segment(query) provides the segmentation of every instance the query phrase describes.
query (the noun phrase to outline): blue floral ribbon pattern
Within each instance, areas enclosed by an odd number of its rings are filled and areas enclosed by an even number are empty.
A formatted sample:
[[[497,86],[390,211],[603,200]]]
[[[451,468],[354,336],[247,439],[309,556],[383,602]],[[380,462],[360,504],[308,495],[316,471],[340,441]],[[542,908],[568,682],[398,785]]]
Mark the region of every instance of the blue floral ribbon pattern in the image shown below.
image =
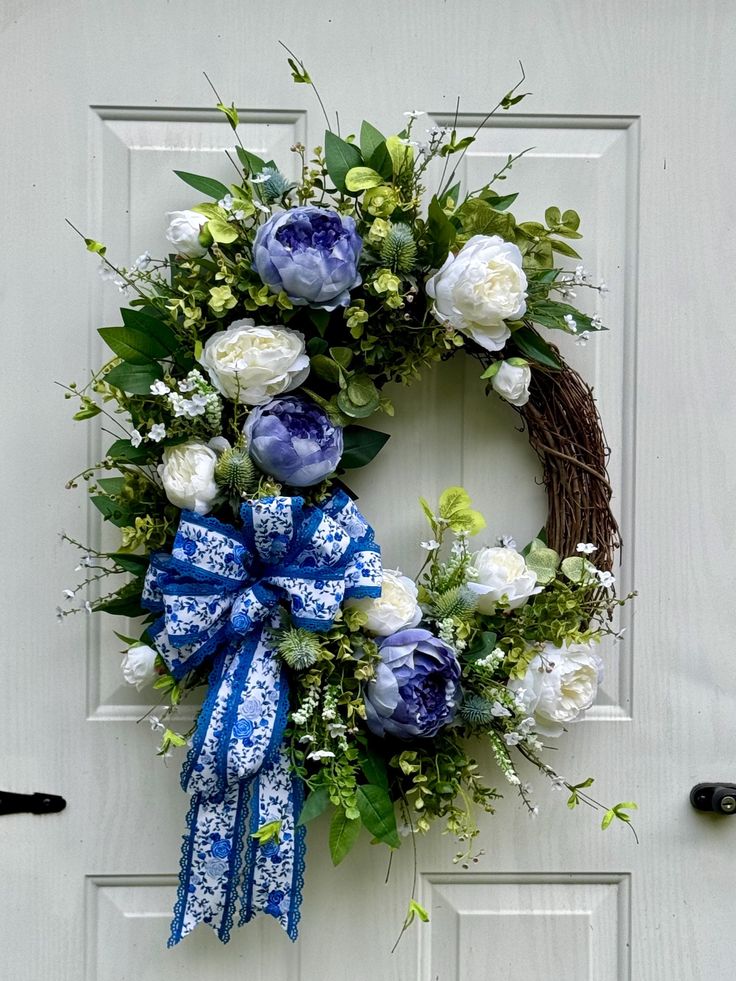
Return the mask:
[[[296,939],[304,869],[305,829],[297,824],[303,798],[301,781],[293,774],[283,737],[288,717],[288,682],[284,667],[275,653],[275,631],[289,622],[313,630],[329,630],[345,598],[381,595],[380,550],[370,527],[348,496],[341,490],[317,506],[307,505],[301,497],[269,497],[242,504],[242,529],[184,510],[171,552],[153,554],[146,578],[142,603],[160,615],[149,630],[150,638],[176,680],[207,662],[211,666],[208,691],[181,775],[182,787],[192,795],[181,856],[180,881],[169,946],[175,945],[200,922],[208,923],[225,943],[229,938],[236,905],[240,900],[240,925],[262,912],[277,918],[291,939]],[[262,841],[256,832],[270,824],[279,830]]]

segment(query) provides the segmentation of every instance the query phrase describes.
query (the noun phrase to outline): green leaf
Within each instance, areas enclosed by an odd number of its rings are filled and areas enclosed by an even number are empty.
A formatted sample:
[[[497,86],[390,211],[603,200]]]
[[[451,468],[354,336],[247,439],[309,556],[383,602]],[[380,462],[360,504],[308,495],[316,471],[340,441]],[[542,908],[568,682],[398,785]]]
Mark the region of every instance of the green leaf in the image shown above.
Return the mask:
[[[454,142],[454,138],[450,143],[445,144],[440,150],[438,154],[442,157],[446,157],[457,152],[460,152],[466,149],[475,142],[475,137],[471,136],[463,137],[459,142]]]
[[[290,57],[287,60],[292,73],[292,78],[295,83],[304,84],[312,84],[312,81],[303,63],[301,62],[297,62],[294,58]]]
[[[302,808],[298,823],[300,825],[305,825],[310,821],[314,819],[324,812],[329,803],[329,795],[328,790],[325,786],[320,786],[310,792]]]
[[[561,221],[561,213],[559,208],[555,207],[548,207],[545,212],[545,221],[549,230],[554,230]]]
[[[93,239],[84,237],[84,239],[87,250],[93,253],[99,254],[100,256],[104,256],[106,251],[106,246],[99,242]]]
[[[447,521],[450,528],[454,531],[465,531],[473,536],[487,526],[486,522],[481,513],[471,508],[471,499],[465,488],[454,486],[444,490],[440,496],[439,503],[439,510],[440,516]]]
[[[97,483],[107,496],[112,496],[118,495],[122,490],[125,484],[125,477],[120,476],[118,477],[98,478]]]
[[[385,142],[381,142],[376,148],[371,155],[366,161],[367,165],[379,173],[385,181],[389,181],[393,175],[393,164]]]
[[[513,215],[497,211],[485,201],[478,198],[467,199],[457,213],[462,223],[464,233],[469,236],[478,235],[492,235],[496,234],[507,240],[512,240],[514,236],[515,222]]]
[[[423,512],[432,530],[435,531],[437,526],[437,521],[435,515],[426,499],[420,496],[418,499]]]
[[[107,557],[113,561],[127,572],[133,573],[138,576],[143,576],[149,564],[149,557],[145,555],[141,555],[129,553],[113,552],[115,553],[107,553]]]
[[[518,192],[505,195],[499,195],[490,188],[486,188],[479,195],[482,199],[488,201],[496,211],[504,211],[513,204],[518,197]]]
[[[215,179],[186,172],[174,170],[174,173],[184,182],[199,191],[209,196],[218,200],[224,197],[229,193],[227,187],[222,183]]]
[[[392,171],[394,175],[404,174],[408,172],[413,162],[413,149],[402,143],[401,138],[397,135],[391,135],[386,140],[386,148],[392,163]]]
[[[112,368],[105,376],[105,381],[116,388],[132,394],[149,395],[151,385],[163,377],[163,372],[159,364],[150,364],[140,365],[123,362]]]
[[[179,349],[180,345],[178,338],[169,325],[165,323],[158,317],[143,310],[127,308],[121,308],[121,313],[124,325],[147,334],[160,343],[169,353],[173,354]]]
[[[260,846],[267,844],[273,841],[280,842],[280,834],[282,823],[281,819],[277,819],[266,823],[262,825],[254,832],[249,835],[249,837],[256,840]]]
[[[76,421],[82,421],[93,418],[102,412],[100,406],[90,401],[86,401],[86,403],[83,407],[73,414],[72,418]]]
[[[376,785],[369,784],[357,786],[357,803],[362,822],[368,831],[377,839],[393,848],[400,847],[393,802],[385,789]]]
[[[348,172],[354,167],[358,167],[364,162],[358,147],[343,140],[328,130],[325,134],[325,162],[328,173],[338,190],[343,192],[347,190],[345,179]]]
[[[130,363],[141,365],[162,360],[168,357],[171,352],[159,341],[147,333],[133,328],[125,327],[104,327],[97,330],[105,342],[117,356]]]
[[[344,449],[339,465],[345,469],[355,469],[365,466],[374,459],[386,443],[390,437],[388,434],[358,425],[350,425],[343,430]]]
[[[381,144],[385,144],[385,138],[376,127],[367,121],[363,121],[361,126],[360,135],[360,148],[364,159],[368,161]]]
[[[91,502],[100,512],[105,520],[109,521],[114,525],[118,527],[124,527],[130,525],[133,519],[130,511],[106,495],[103,494],[99,495],[92,495],[90,498]]]
[[[590,562],[581,556],[572,556],[564,559],[560,565],[560,569],[567,579],[576,584],[582,584],[592,580],[592,576],[589,570],[590,566]]]
[[[556,551],[547,547],[536,539],[530,551],[526,557],[526,566],[536,574],[538,584],[544,586],[554,580],[560,561],[560,556]]]
[[[562,225],[575,231],[579,228],[580,222],[580,216],[573,210],[566,210],[561,217]]]
[[[347,370],[349,367],[354,355],[352,348],[336,346],[329,349],[329,353],[333,360],[339,364],[343,368]]]
[[[523,355],[544,366],[557,371],[563,367],[561,362],[550,345],[533,330],[527,327],[522,327],[512,332],[512,341]]]
[[[602,820],[601,826],[602,830],[606,830],[617,816],[615,810],[612,808],[606,811]]]
[[[456,229],[442,208],[437,197],[433,196],[428,208],[428,215],[427,228],[429,241],[428,254],[429,264],[435,267],[441,266],[455,241],[457,233]]]
[[[355,844],[360,834],[361,823],[360,819],[348,818],[343,808],[338,808],[332,818],[329,834],[329,847],[332,861],[335,866],[339,865]]]
[[[234,225],[225,220],[217,218],[209,220],[206,224],[206,228],[213,240],[221,244],[230,244],[238,239],[238,230]]]
[[[371,749],[367,749],[361,756],[360,763],[362,771],[366,777],[370,784],[377,786],[388,792],[389,786],[388,774],[385,762],[381,756]]]
[[[380,399],[379,392],[371,378],[365,375],[355,375],[349,379],[346,388],[339,392],[336,399],[339,409],[351,418],[363,418],[371,415],[377,409]]]
[[[381,174],[369,167],[361,166],[350,168],[345,177],[345,184],[348,191],[357,192],[378,186],[384,182]]]
[[[133,446],[128,439],[117,439],[110,447],[107,452],[106,456],[117,462],[136,464],[146,463],[150,461],[157,451],[149,445],[143,444],[137,447]]]
[[[328,342],[324,339],[320,337],[311,337],[306,344],[307,353],[312,357],[321,354],[325,354],[328,349]]]
[[[239,123],[239,118],[237,110],[233,102],[229,107],[220,102],[215,107],[225,115],[232,129],[235,131]]]
[[[582,257],[568,244],[559,240],[550,238],[549,241],[554,251],[566,256],[579,259]]]
[[[443,209],[447,207],[449,202],[452,201],[454,208],[458,206],[461,187],[461,183],[458,182],[448,189],[442,196],[440,200]]]
[[[471,661],[477,661],[491,654],[497,645],[497,633],[489,631],[482,631],[480,637],[476,639],[473,645],[464,656]]]
[[[242,165],[246,171],[247,175],[251,175],[260,173],[266,165],[265,161],[255,154],[237,145],[236,152],[238,157]]]
[[[137,579],[122,587],[116,594],[110,597],[93,603],[93,609],[97,612],[105,612],[114,615],[136,618],[145,614],[140,605],[143,583],[141,579]]]
[[[336,385],[340,383],[341,374],[339,365],[331,358],[325,355],[319,354],[311,357],[311,369],[316,376]]]
[[[412,922],[415,916],[422,922],[429,922],[430,917],[425,908],[419,904],[416,900],[412,898],[409,903],[408,920],[408,925]]]
[[[310,319],[317,329],[321,337],[323,337],[327,329],[330,318],[330,312],[322,309],[309,309],[309,315]]]

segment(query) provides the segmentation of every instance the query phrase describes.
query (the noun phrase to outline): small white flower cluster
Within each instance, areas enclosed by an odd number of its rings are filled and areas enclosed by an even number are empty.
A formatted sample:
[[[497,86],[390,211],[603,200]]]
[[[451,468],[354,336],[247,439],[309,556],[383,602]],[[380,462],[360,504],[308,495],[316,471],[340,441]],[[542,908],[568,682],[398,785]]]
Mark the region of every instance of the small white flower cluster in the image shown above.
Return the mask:
[[[306,725],[316,710],[319,704],[319,689],[313,686],[302,700],[299,710],[292,713],[292,720],[294,724],[299,726]]]
[[[186,379],[179,381],[177,387],[178,391],[173,391],[164,381],[157,381],[151,387],[151,394],[159,396],[166,396],[175,417],[192,419],[200,416],[220,414],[222,410],[222,403],[219,395],[198,370],[194,369],[187,375]]]
[[[498,668],[504,659],[505,655],[501,648],[495,647],[490,653],[475,661],[473,665],[475,669],[487,669],[492,673]]]

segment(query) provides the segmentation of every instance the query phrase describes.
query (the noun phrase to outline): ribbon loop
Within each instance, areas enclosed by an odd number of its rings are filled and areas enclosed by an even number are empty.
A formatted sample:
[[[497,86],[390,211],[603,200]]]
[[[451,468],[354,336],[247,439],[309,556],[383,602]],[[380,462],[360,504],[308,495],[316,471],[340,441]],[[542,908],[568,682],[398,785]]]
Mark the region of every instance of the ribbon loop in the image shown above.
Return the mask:
[[[245,503],[241,508],[242,532],[211,518],[184,511],[171,553],[153,555],[144,586],[144,606],[161,614],[148,633],[176,679],[211,659],[209,686],[181,778],[192,799],[182,854],[180,884],[169,946],[177,943],[200,922],[208,922],[225,942],[229,937],[236,898],[240,892],[243,924],[261,911],[276,917],[292,940],[296,938],[303,873],[304,829],[297,824],[302,801],[302,786],[292,773],[283,737],[288,713],[288,682],[283,666],[275,654],[274,630],[287,612],[294,624],[312,630],[329,630],[345,597],[380,596],[382,575],[379,550],[369,524],[342,490],[316,508],[299,497],[271,497]],[[279,832],[263,842],[256,834],[259,829],[274,822]]]

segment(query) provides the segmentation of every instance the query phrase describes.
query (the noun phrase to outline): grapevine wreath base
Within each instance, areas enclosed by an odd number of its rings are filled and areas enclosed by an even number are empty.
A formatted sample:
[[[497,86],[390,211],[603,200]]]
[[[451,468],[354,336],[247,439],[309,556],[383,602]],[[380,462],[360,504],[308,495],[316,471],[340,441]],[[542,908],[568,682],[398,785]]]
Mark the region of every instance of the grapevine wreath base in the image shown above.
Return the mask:
[[[128,300],[120,326],[99,329],[112,355],[84,387],[70,384],[66,396],[80,400],[75,419],[98,419],[116,437],[100,463],[83,471],[94,505],[121,533],[117,551],[83,550],[84,582],[67,592],[60,620],[79,608],[143,620],[135,636],[124,635],[123,677],[140,689],[152,685],[164,701],[151,719],[163,757],[186,748],[181,785],[191,795],[171,944],[205,921],[227,941],[238,905],[242,924],[261,912],[276,917],[291,938],[297,937],[307,823],[329,809],[331,858],[338,864],[365,829],[374,841],[398,849],[404,832],[425,832],[439,818],[469,854],[478,831],[474,810],[493,811],[504,781],[535,811],[516,764],[524,759],[570,791],[569,805],[602,806],[588,794],[592,779],[568,784],[545,759],[546,747],[593,704],[603,669],[596,647],[618,606],[611,569],[620,541],[606,468],[608,451],[591,390],[541,332],[558,329],[583,341],[603,323],[568,303],[581,289],[599,295],[569,242],[580,238],[578,214],[550,207],[541,221],[517,221],[510,209],[518,196],[499,190],[516,157],[475,191],[464,190],[456,173],[475,135],[459,138],[455,128],[424,127],[422,112],[408,111],[401,132],[387,136],[365,121],[357,137],[341,138],[327,111],[324,147],[294,146],[296,180],[239,143],[237,110],[217,100],[234,134],[234,184],[180,171],[177,176],[208,199],[168,217],[172,255],[159,260],[144,252],[130,268],[113,264],[101,242],[84,240]],[[350,469],[369,464],[388,438],[368,418],[394,410],[383,389],[388,382],[412,383],[426,367],[462,351],[479,360],[486,390],[515,406],[542,465],[549,503],[546,531],[519,552],[513,542],[482,543],[485,522],[462,487],[449,487],[436,502],[419,501],[430,527],[417,579],[383,567],[374,533],[349,491]],[[176,708],[202,686],[207,691],[195,725],[186,733],[175,728]],[[483,739],[494,760],[489,783],[469,753],[469,739]],[[603,825],[630,820],[625,802],[604,810]],[[524,98],[516,85],[491,112],[504,112]],[[313,85],[302,62],[288,59],[296,83]],[[405,925],[427,916],[412,895]],[[110,576],[125,577],[107,593],[97,587]]]

